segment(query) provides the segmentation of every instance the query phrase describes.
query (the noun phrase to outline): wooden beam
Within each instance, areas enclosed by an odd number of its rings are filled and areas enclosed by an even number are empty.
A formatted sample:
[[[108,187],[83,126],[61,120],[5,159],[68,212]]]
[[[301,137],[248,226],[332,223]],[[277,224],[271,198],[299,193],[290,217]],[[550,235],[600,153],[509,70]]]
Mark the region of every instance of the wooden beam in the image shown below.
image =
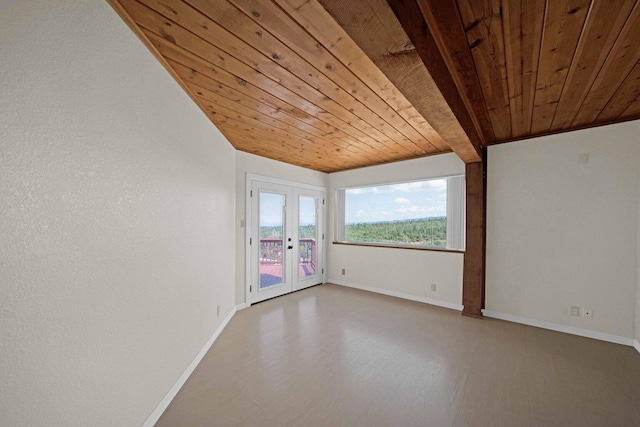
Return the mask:
[[[443,153],[453,150],[462,158],[467,150],[473,153],[469,139],[440,93],[401,25],[385,0],[374,0],[363,2],[356,2],[349,0],[325,0],[313,1],[293,0],[276,0],[289,15],[296,17],[299,23],[325,46],[329,46],[338,59],[357,71],[360,78],[378,92],[389,93],[388,101],[393,100],[399,114],[406,114],[418,121],[430,126],[439,135],[438,140],[430,139]],[[353,54],[359,51],[359,57]]]
[[[460,10],[456,0],[415,0],[418,9],[426,27],[426,32],[432,35],[433,41],[429,51],[438,52],[446,68],[469,119],[459,117],[468,134],[471,128],[476,131],[483,145],[496,139],[494,134],[478,74],[478,68],[471,51],[482,40],[475,40],[471,45],[467,41],[464,25],[462,21]],[[433,52],[428,59],[434,60]],[[411,6],[412,11],[417,7]]]
[[[478,317],[482,317],[482,308],[484,308],[485,284],[485,274],[486,196],[486,149],[483,162],[467,163],[465,168],[466,180],[466,245],[464,257],[463,278],[463,315]]]
[[[374,45],[378,46],[383,44],[381,28],[370,21],[367,27],[374,31],[375,36],[370,43],[363,43],[364,39],[354,37],[352,29],[359,27],[351,21],[339,19],[343,16],[337,16],[329,6],[335,4],[337,10],[352,13],[352,8],[357,8],[362,12],[380,2],[388,10],[394,20],[393,14],[384,0],[376,0],[376,2],[358,2],[334,0],[324,0],[304,2],[293,0],[275,0],[285,13],[292,17],[295,21],[325,47],[329,46],[332,54],[343,64],[349,64],[349,68],[359,79],[382,97],[401,116],[415,125],[417,130],[428,140],[442,152],[449,152],[450,148],[441,136],[404,96],[401,88],[394,87],[395,83],[377,64],[373,55],[366,49]],[[259,0],[242,0],[243,4],[259,2]],[[340,26],[339,22],[347,23],[344,28]],[[279,31],[284,27],[278,25]]]
[[[485,105],[481,94],[477,94],[480,85],[471,85],[471,78],[456,82],[454,78],[467,73],[475,73],[475,68],[464,33],[458,13],[438,18],[449,22],[435,22],[434,13],[426,2],[422,2],[422,9],[416,0],[388,0],[389,4],[398,18],[429,72],[457,118],[469,137],[479,161],[465,161],[466,185],[466,245],[463,272],[463,315],[481,318],[485,295],[485,228],[486,220],[485,205],[486,197],[485,162],[486,150],[481,147],[494,139],[494,134],[485,111],[474,111],[473,105]],[[443,28],[449,28],[447,37],[457,42],[451,48],[456,52],[445,52],[441,40],[446,36]],[[453,7],[453,2],[444,2],[449,6]],[[468,60],[465,66],[461,67],[464,59]],[[440,37],[440,47],[435,37]]]
[[[485,135],[479,130],[480,126],[469,111],[467,105],[466,96],[462,96],[447,64],[447,60],[439,48],[431,28],[427,24],[421,9],[416,0],[386,0],[406,32],[428,71],[460,124],[469,138],[473,154],[473,157],[462,158],[465,163],[472,162],[478,162],[481,158],[481,148],[485,143]],[[489,134],[489,141],[493,140],[493,133],[489,124],[485,133]],[[463,49],[469,50],[462,28]]]

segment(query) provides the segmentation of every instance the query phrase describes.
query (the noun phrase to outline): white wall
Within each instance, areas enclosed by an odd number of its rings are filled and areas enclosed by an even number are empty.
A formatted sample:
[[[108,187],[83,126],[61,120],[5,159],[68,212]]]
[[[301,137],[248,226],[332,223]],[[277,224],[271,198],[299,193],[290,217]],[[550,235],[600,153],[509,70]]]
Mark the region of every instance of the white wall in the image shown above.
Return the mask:
[[[242,304],[246,302],[245,297],[245,254],[247,237],[245,235],[245,229],[241,225],[241,221],[245,221],[246,191],[246,177],[247,173],[283,180],[322,187],[327,187],[327,174],[269,159],[244,152],[238,151],[236,155],[236,201],[236,240],[235,251],[236,261],[235,265],[236,269],[236,304]]]
[[[638,184],[640,149],[640,120],[615,125],[567,133],[490,147],[488,155],[487,255],[486,304],[488,310],[509,315],[604,333],[628,339],[634,336],[634,324],[638,266]],[[593,320],[569,316],[570,305],[593,309]],[[579,164],[580,155],[589,154],[588,164]]]
[[[446,305],[461,307],[462,289],[463,253],[457,253],[391,248],[382,248],[335,244],[329,243],[328,256],[328,282],[373,288],[379,291],[417,299],[438,301]],[[330,174],[329,179],[329,191],[328,234],[331,242],[335,240],[334,214],[335,204],[335,189],[354,186],[395,182],[464,173],[464,165],[453,153]],[[430,291],[432,282],[437,285],[437,292]],[[342,269],[346,269],[346,275],[341,274]]]
[[[638,223],[637,246],[637,282],[636,301],[635,324],[635,333],[636,347],[640,352],[640,182],[639,180],[638,191]]]
[[[138,426],[142,424],[234,306],[234,253],[227,248],[234,241],[235,179],[235,152],[105,1],[4,0],[0,9],[0,236],[0,426]],[[221,305],[221,315],[216,317],[216,305]]]

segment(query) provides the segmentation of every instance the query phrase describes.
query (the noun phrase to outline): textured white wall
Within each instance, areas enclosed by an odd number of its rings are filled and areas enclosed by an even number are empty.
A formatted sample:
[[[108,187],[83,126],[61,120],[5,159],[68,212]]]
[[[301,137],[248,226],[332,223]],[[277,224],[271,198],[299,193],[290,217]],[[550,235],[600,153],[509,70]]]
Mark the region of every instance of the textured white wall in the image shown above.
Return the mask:
[[[432,299],[455,305],[462,305],[462,283],[463,253],[453,253],[392,248],[381,248],[328,244],[327,282],[343,282],[353,285],[369,287],[388,292],[404,294],[412,297]],[[329,179],[329,192],[328,233],[330,242],[335,241],[334,213],[335,205],[335,188],[395,182],[464,173],[464,165],[453,153],[436,156],[330,174]],[[429,289],[432,283],[437,284],[437,291],[433,292]],[[343,268],[347,271],[345,275],[340,275]]]
[[[246,247],[245,228],[241,228],[241,221],[245,219],[246,191],[246,177],[247,173],[321,187],[327,187],[327,174],[269,159],[243,152],[237,150],[236,159],[236,226],[236,253],[236,291],[235,296],[237,304],[245,303],[245,253]]]
[[[638,254],[638,181],[640,150],[640,121],[625,123],[490,147],[488,161],[487,238],[487,272],[486,307],[491,311],[631,338],[634,334],[635,301],[637,286]],[[569,307],[573,305],[593,309],[593,320],[569,316]],[[580,165],[579,156],[589,153],[589,163]]]
[[[640,182],[639,180],[638,189],[638,223],[637,246],[637,283],[636,300],[635,323],[635,339],[638,343],[636,344],[640,346]],[[637,349],[640,351],[640,348]]]
[[[0,426],[137,426],[142,424],[234,306],[234,252],[235,186],[235,152],[105,1],[2,0],[0,10],[0,285]],[[216,317],[216,305],[221,304],[221,315]]]

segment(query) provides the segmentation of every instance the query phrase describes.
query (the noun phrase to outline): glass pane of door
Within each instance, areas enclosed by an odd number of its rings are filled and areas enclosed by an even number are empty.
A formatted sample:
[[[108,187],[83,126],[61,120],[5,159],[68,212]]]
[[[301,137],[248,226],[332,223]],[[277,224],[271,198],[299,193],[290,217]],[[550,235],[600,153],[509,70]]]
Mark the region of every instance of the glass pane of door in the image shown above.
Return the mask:
[[[260,270],[259,285],[261,290],[262,289],[284,283],[284,220],[285,195],[281,194],[275,194],[261,191],[259,208],[260,258],[259,266]]]
[[[303,279],[316,275],[317,261],[317,198],[305,196],[300,196],[299,199],[298,232],[299,240],[298,279]]]

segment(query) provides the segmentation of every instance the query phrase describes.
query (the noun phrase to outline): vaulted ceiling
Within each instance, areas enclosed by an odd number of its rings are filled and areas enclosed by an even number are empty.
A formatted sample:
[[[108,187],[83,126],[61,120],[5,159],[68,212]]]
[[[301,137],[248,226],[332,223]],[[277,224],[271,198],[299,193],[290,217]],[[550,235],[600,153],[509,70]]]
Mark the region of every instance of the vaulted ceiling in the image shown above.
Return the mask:
[[[640,118],[640,2],[621,0],[371,0],[107,0],[225,136],[239,150],[326,172],[332,172],[454,151],[465,162],[479,161],[481,147],[523,138]]]

